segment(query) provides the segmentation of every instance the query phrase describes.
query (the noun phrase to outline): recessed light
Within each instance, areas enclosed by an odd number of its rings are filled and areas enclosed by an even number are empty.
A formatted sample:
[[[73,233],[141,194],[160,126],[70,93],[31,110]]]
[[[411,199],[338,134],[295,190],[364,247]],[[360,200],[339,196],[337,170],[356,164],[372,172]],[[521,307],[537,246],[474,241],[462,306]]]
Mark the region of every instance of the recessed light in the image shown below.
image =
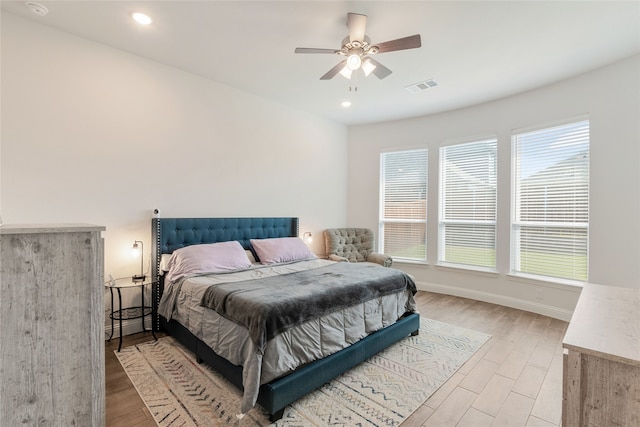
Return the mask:
[[[34,2],[27,2],[26,5],[31,11],[33,13],[39,16],[44,16],[48,14],[48,9],[44,6],[38,3]]]
[[[152,19],[147,15],[143,13],[137,12],[136,12],[131,15],[133,19],[137,22],[142,25],[148,25],[152,23]]]
[[[341,105],[343,108],[347,108],[351,106],[351,101],[343,101],[341,104]]]

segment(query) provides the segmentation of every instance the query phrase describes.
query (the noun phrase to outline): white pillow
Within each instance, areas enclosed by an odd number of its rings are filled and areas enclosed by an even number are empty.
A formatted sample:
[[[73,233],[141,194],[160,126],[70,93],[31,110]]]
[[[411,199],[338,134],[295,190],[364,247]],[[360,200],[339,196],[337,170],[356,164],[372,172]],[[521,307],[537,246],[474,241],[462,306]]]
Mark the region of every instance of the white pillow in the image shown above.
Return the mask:
[[[210,244],[192,245],[174,251],[167,265],[168,271],[166,280],[175,281],[184,276],[192,276],[197,274],[216,273],[228,272],[250,268],[251,263],[244,249],[238,241],[230,241]]]
[[[162,275],[166,272],[168,271],[168,262],[169,262],[172,255],[170,254],[162,254],[161,257],[159,274]]]
[[[258,257],[259,262],[263,264],[269,264],[296,261],[300,260],[317,258],[300,238],[296,237],[285,237],[283,238],[257,239],[251,239],[251,243]]]

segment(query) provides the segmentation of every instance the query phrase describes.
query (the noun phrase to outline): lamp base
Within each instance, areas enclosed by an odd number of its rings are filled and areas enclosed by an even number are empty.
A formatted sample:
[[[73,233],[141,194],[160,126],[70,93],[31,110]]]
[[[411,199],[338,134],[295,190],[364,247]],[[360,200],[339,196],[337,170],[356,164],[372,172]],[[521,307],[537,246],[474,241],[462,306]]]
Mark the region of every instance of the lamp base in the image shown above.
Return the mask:
[[[136,275],[132,276],[132,281],[135,282],[144,282],[144,281],[146,277],[145,275]]]

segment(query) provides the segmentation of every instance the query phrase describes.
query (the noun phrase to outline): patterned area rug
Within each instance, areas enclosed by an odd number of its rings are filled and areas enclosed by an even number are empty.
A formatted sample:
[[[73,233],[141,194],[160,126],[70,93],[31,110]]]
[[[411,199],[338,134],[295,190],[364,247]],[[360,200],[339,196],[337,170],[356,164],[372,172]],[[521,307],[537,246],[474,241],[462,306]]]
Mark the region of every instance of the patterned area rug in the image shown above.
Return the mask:
[[[272,425],[285,427],[304,426],[398,426],[420,406],[488,340],[489,335],[428,319],[422,317],[420,335],[408,337],[369,359],[286,408],[283,418]],[[241,392],[204,364],[198,364],[191,353],[169,336],[129,347],[116,354],[120,362],[159,426],[163,427],[184,426],[214,427],[221,426],[270,426],[267,414],[257,405],[241,421],[236,418],[241,402]]]

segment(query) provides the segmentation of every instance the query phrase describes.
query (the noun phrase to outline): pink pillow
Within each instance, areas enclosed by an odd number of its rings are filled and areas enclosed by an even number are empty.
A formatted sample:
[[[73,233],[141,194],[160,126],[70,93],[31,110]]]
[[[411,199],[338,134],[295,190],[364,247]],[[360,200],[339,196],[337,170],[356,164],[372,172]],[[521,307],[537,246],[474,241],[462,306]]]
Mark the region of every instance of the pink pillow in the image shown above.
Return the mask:
[[[173,252],[167,266],[168,269],[167,280],[174,281],[184,276],[209,273],[219,273],[245,269],[251,267],[251,263],[244,249],[238,241],[230,241],[210,244],[193,245],[181,248]]]
[[[285,237],[283,238],[257,239],[251,239],[251,243],[261,264],[269,264],[296,261],[306,259],[317,258],[300,238],[296,237]]]

